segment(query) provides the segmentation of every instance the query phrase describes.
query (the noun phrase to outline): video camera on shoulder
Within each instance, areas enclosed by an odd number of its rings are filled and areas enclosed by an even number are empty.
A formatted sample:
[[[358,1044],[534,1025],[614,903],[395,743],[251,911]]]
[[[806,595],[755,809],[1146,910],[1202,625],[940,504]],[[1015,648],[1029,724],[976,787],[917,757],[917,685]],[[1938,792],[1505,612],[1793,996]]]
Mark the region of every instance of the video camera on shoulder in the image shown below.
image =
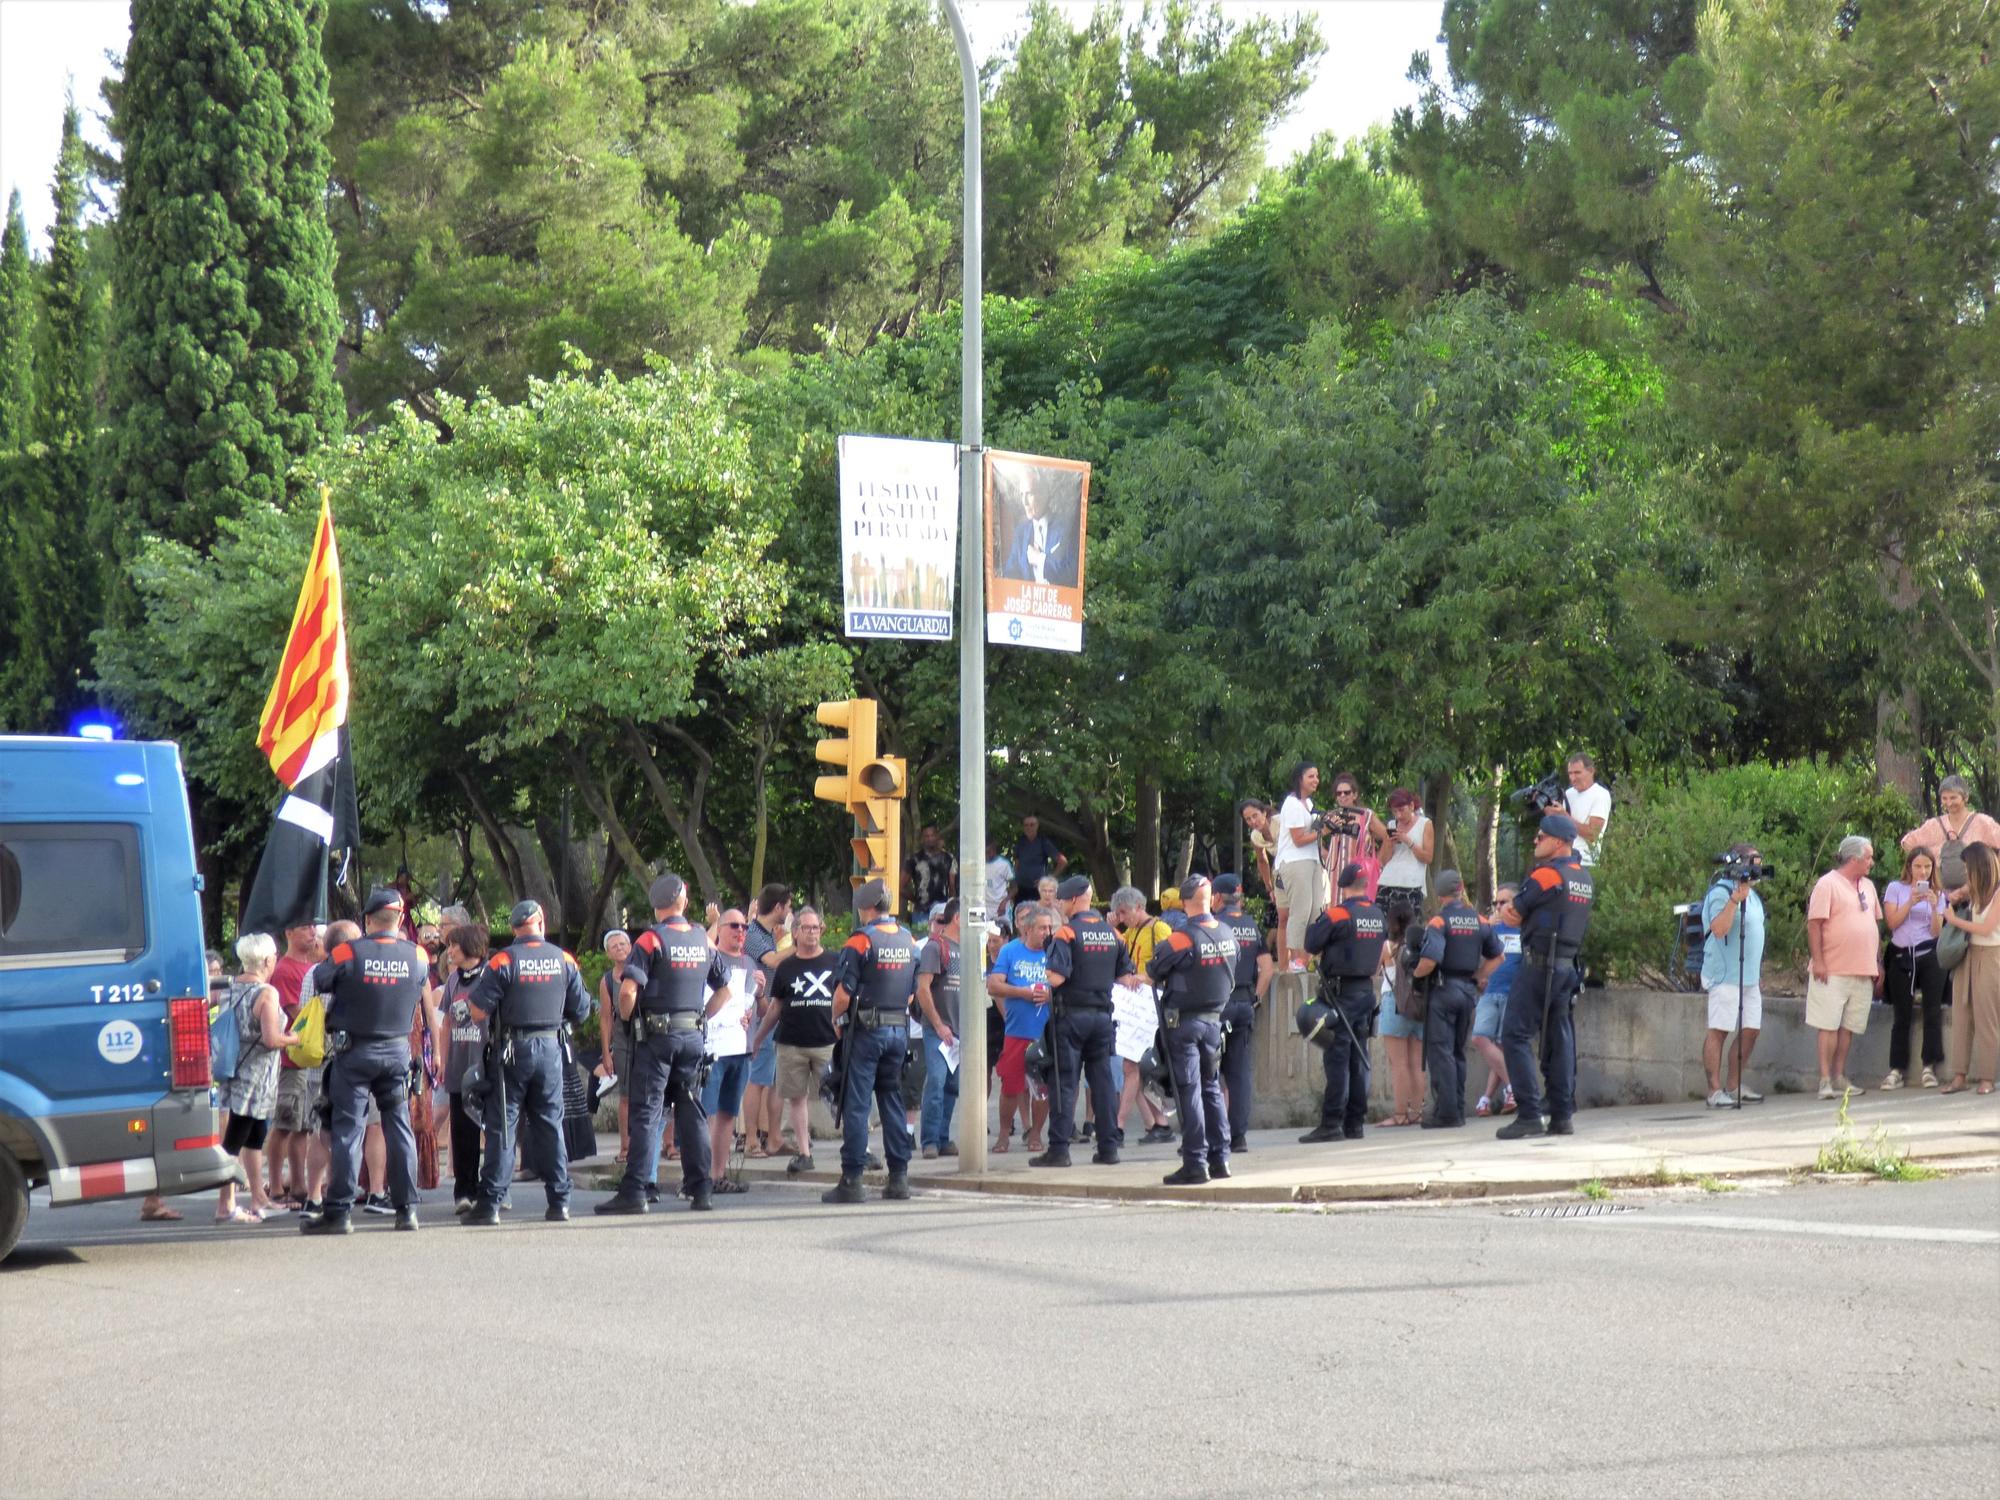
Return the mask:
[[[1510,801],[1528,804],[1537,816],[1550,811],[1564,811],[1566,807],[1565,796],[1568,786],[1565,770],[1559,767],[1536,783],[1512,792]]]
[[[1741,882],[1758,883],[1769,877],[1774,871],[1774,867],[1762,861],[1760,856],[1736,854],[1732,852],[1725,852],[1714,857],[1713,863],[1718,867],[1718,879],[1733,883]]]

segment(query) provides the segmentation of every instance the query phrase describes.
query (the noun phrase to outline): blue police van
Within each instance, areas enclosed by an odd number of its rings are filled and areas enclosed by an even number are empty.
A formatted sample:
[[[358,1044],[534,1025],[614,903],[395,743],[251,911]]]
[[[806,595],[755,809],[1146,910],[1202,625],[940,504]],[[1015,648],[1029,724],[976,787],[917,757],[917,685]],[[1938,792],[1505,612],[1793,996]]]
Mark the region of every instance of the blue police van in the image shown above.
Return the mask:
[[[228,1180],[235,1164],[221,1149],[209,1053],[208,990],[192,824],[178,748],[166,743],[0,736],[0,1259],[12,1250],[24,1228],[31,1189],[46,1184],[55,1207],[110,1198],[193,1192]]]

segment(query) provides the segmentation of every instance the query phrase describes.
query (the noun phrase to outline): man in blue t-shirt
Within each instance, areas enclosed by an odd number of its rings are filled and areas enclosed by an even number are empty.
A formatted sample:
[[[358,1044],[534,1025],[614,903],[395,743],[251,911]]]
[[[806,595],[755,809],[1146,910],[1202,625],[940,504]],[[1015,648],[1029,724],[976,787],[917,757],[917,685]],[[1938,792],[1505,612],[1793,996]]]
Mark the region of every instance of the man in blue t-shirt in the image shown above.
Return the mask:
[[[1704,941],[1701,981],[1707,995],[1708,1018],[1704,1049],[1710,1108],[1762,1102],[1763,1095],[1742,1085],[1741,1075],[1761,1029],[1761,968],[1765,939],[1765,907],[1749,880],[1730,880],[1726,872],[1717,876],[1701,903]],[[1755,845],[1741,842],[1729,850],[1732,865],[1754,865],[1762,863]],[[1733,1055],[1726,1087],[1720,1073],[1726,1036],[1740,1024],[1741,1033]]]
[[[1047,951],[1054,915],[1031,901],[1016,904],[1014,916],[1018,936],[1002,946],[987,974],[987,989],[1003,1016],[1004,1041],[996,1069],[1000,1082],[999,1137],[994,1152],[1007,1152],[1015,1116],[1021,1117],[1029,1150],[1042,1151],[1042,1134],[1049,1107],[1045,1092],[1030,1101],[1025,1057],[1030,1043],[1042,1036],[1048,1019],[1051,989],[1047,981]]]
[[[1519,926],[1504,919],[1501,913],[1511,911],[1511,902],[1519,888],[1511,882],[1496,886],[1494,901],[1485,918],[1501,945],[1503,956],[1481,991],[1475,1011],[1470,1047],[1489,1065],[1489,1079],[1475,1107],[1479,1116],[1514,1113],[1517,1108],[1499,1037],[1514,973],[1522,964]]]

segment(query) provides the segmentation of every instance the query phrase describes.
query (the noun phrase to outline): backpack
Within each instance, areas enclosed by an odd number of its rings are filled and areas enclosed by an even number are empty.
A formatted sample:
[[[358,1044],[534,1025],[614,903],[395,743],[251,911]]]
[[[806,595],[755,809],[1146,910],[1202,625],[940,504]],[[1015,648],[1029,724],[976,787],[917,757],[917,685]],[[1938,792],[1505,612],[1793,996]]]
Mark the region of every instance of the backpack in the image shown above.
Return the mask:
[[[261,985],[240,985],[232,983],[219,1002],[211,1006],[209,1031],[213,1081],[219,1084],[228,1082],[235,1077],[245,1051],[250,1008],[247,1003],[258,993]]]

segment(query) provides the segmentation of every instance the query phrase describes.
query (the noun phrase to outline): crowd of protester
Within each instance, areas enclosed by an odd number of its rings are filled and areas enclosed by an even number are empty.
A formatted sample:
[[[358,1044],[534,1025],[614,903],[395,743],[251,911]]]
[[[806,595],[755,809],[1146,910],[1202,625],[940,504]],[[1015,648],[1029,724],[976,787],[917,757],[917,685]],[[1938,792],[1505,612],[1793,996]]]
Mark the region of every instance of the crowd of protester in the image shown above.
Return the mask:
[[[1940,812],[1902,837],[1897,876],[1876,894],[1873,845],[1854,835],[1813,887],[1807,909],[1810,962],[1804,1018],[1817,1035],[1822,1099],[1865,1091],[1848,1076],[1849,1048],[1879,1002],[1890,1011],[1889,1069],[1875,1087],[1991,1092],[2000,1069],[2000,823],[1973,808],[1968,783],[1950,776],[1941,785]],[[1427,1107],[1423,1033],[1396,1002],[1401,931],[1434,903],[1436,831],[1415,794],[1396,787],[1376,812],[1350,772],[1333,777],[1331,809],[1317,809],[1318,768],[1297,766],[1280,805],[1250,798],[1240,805],[1255,874],[1272,900],[1266,976],[1304,971],[1306,925],[1328,903],[1335,873],[1354,874],[1391,919],[1376,1027],[1391,1088],[1385,1127],[1418,1125]],[[746,910],[708,908],[706,928],[746,1003],[743,1049],[716,1060],[702,1092],[716,1161],[788,1155],[791,1174],[814,1169],[810,1111],[835,1060],[834,971],[825,917],[773,883]],[[342,922],[239,938],[234,976],[210,953],[212,1003],[237,1014],[242,1045],[234,1075],[219,1085],[224,1147],[241,1162],[241,1179],[218,1194],[217,1224],[252,1224],[279,1213],[319,1211],[330,1159],[314,1068],[294,1061],[315,965],[358,929]],[[1027,1062],[1049,1019],[1048,946],[1063,921],[1057,885],[1070,860],[1031,813],[1011,850],[990,842],[981,881],[989,907],[982,1016],[998,1098],[995,1152],[1047,1149],[1050,1093]],[[486,1046],[486,1029],[463,1002],[488,966],[493,939],[462,905],[424,921],[413,909],[405,931],[430,957],[436,1028],[412,1020],[409,1106],[419,1146],[419,1187],[447,1184],[461,1212],[476,1198],[485,1137],[461,1087]],[[956,1156],[957,1042],[973,1015],[960,992],[958,866],[933,825],[924,827],[904,871],[911,929],[921,944],[904,1101],[924,1159]],[[1744,1079],[1762,1023],[1763,908],[1752,879],[1719,878],[1702,905],[1710,1104],[1760,1101]],[[1483,913],[1505,955],[1484,978],[1469,1047],[1487,1066],[1475,1113],[1509,1115],[1517,1104],[1498,1037],[1508,991],[1522,957],[1507,884]],[[614,929],[600,939],[607,966],[595,992],[601,1031],[587,1101],[616,1105],[619,1163],[632,1149],[624,1082],[631,1066],[629,1032],[615,1020],[615,987],[633,935]],[[1146,894],[1128,885],[1110,894],[1109,918],[1141,975],[1180,915],[1174,890],[1152,912]],[[1136,1118],[1143,1144],[1173,1140],[1174,1099],[1133,1060],[1114,1059],[1119,1131]],[[1586,755],[1570,760],[1568,811],[1593,861],[1612,811]],[[362,1155],[363,1212],[389,1214],[380,1110],[371,1102]],[[146,1198],[142,1218],[181,1218],[157,1197]],[[717,1191],[742,1191],[740,1174],[717,1173]],[[1739,844],[1731,855],[1756,862],[1755,845]],[[1079,1140],[1098,1129],[1087,1108]]]

